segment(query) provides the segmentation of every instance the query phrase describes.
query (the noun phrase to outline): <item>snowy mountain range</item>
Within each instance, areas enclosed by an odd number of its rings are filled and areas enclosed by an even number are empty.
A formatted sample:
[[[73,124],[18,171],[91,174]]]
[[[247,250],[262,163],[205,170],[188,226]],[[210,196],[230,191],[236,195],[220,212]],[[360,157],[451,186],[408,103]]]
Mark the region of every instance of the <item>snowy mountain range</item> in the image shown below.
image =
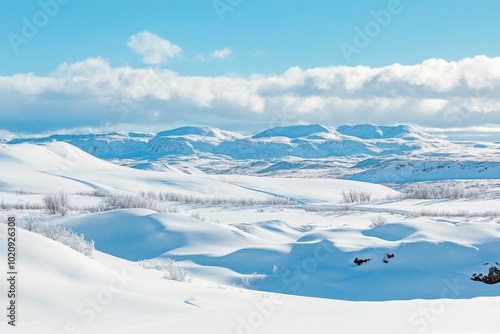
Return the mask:
[[[345,125],[336,128],[315,124],[271,128],[250,136],[208,127],[183,127],[154,134],[149,133],[117,132],[97,134],[54,135],[43,137],[17,138],[10,140],[8,144],[60,141],[69,143],[99,158],[130,167],[152,170],[178,170],[191,174],[238,174],[289,177],[303,177],[342,178],[380,183],[391,182],[420,181],[434,179],[490,179],[500,177],[500,143],[470,142],[452,142],[438,138],[409,125],[381,126],[367,124],[359,125]]]

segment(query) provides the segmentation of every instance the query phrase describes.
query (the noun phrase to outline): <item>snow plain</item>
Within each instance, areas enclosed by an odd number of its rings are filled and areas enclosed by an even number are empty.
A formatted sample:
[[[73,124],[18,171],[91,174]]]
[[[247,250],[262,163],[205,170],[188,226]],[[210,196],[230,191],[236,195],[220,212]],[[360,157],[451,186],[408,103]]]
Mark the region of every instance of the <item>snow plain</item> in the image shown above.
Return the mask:
[[[185,174],[177,170],[155,171],[129,168],[101,160],[69,144],[57,142],[0,144],[0,198],[5,207],[27,203],[41,205],[43,195],[63,190],[68,193],[72,209],[66,216],[47,215],[41,210],[2,209],[0,219],[5,223],[7,215],[14,214],[20,222],[48,221],[51,225],[64,226],[95,241],[96,252],[91,259],[62,244],[25,230],[18,228],[19,306],[19,325],[15,330],[0,321],[2,333],[255,333],[496,333],[496,307],[500,301],[500,285],[488,285],[470,280],[473,273],[484,273],[500,259],[500,218],[498,197],[436,200],[394,199],[399,192],[382,185],[351,180],[279,178],[232,175]],[[198,198],[227,199],[223,204],[157,200],[155,209],[124,209],[91,213],[89,208],[98,206],[105,199],[94,194],[137,194],[141,191],[174,193]],[[165,272],[146,268],[138,262],[161,263],[167,259],[176,260],[176,266],[191,273],[193,282],[178,282],[165,278]],[[342,204],[342,192],[351,190],[371,193],[370,202]],[[0,280],[1,304],[6,304],[7,281]],[[272,198],[292,199],[290,204],[264,204]],[[0,224],[0,245],[6,244],[6,225]],[[241,138],[227,133],[213,132],[214,136]],[[254,205],[238,205],[242,199],[256,201]],[[374,228],[373,221],[382,218],[387,222]],[[2,250],[0,268],[6,268],[6,259]],[[355,259],[370,259],[358,267]],[[380,132],[365,132],[372,137],[380,136]],[[352,134],[353,129],[345,128],[343,132]]]

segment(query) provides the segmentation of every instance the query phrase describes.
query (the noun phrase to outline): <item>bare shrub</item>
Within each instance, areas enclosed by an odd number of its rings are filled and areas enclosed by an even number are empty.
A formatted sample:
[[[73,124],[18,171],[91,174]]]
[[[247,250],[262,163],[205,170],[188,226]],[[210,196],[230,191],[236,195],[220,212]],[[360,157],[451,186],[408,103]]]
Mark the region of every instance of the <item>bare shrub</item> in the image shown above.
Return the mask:
[[[262,274],[259,274],[256,272],[253,273],[248,275],[243,276],[241,279],[242,282],[244,287],[251,289],[255,289],[256,288],[265,280],[267,276]]]
[[[350,203],[365,202],[369,202],[371,199],[371,194],[367,192],[359,191],[350,189],[349,191],[342,191],[342,203]]]
[[[377,216],[370,219],[371,225],[370,223],[369,227],[372,228],[383,226],[387,224],[388,222],[386,218],[380,215]]]
[[[250,234],[252,234],[252,227],[248,225],[244,224],[238,224],[233,226],[235,226],[235,227],[243,232]]]
[[[198,211],[195,211],[191,213],[191,216],[196,219],[201,221],[205,221],[206,219],[205,217],[201,215]]]
[[[34,233],[36,233],[61,243],[89,257],[92,257],[95,249],[94,240],[89,241],[85,240],[84,235],[75,233],[70,229],[65,228],[61,226],[51,225],[45,222],[31,220],[27,222],[19,222],[18,227]]]
[[[107,191],[103,189],[99,188],[91,191],[85,191],[77,192],[76,195],[88,196],[97,197],[106,197],[110,195],[108,191]]]
[[[453,217],[472,218],[479,217],[492,219],[500,217],[500,210],[492,211],[470,211],[464,210],[450,211],[440,210],[442,211],[436,210],[429,210],[423,209],[418,211],[410,213],[412,217],[446,217],[455,218]]]
[[[465,188],[463,184],[444,184],[422,183],[412,183],[401,190],[401,195],[392,196],[388,196],[387,199],[456,199],[479,198],[480,194],[478,190]]]
[[[6,202],[2,199],[0,202],[0,209],[5,210],[41,210],[45,208],[45,206],[39,203],[35,203],[18,201],[15,203],[8,203]]]
[[[276,206],[283,205],[295,205],[298,203],[292,199],[274,196],[263,199],[247,198],[236,198],[216,197],[198,196],[167,192],[160,192],[157,197],[161,200],[171,202],[176,202],[186,204],[216,205],[219,206],[247,206],[270,205]]]
[[[168,259],[167,264],[167,273],[166,278],[180,282],[192,282],[192,278],[190,273],[187,271],[181,268],[176,267],[175,265],[175,261],[173,260]]]
[[[44,207],[46,212],[51,215],[60,214],[63,216],[69,211],[69,199],[67,194],[63,191],[59,192],[60,193],[49,195],[44,195],[43,200]]]
[[[147,198],[142,196],[132,195],[112,195],[104,198],[104,206],[106,210],[122,209],[141,208],[155,210],[157,210],[157,203],[155,199]]]
[[[161,195],[160,197],[158,194],[151,190],[150,190],[146,192],[144,191],[140,191],[139,194],[142,197],[148,199],[156,200],[161,199]]]
[[[143,268],[150,269],[155,269],[165,273],[165,278],[181,282],[188,282],[188,283],[192,282],[192,277],[189,271],[177,267],[174,260],[168,258],[164,260],[156,260],[140,261],[139,263]]]
[[[105,206],[101,204],[102,205],[84,205],[76,207],[73,207],[73,210],[80,214],[83,213],[96,213],[105,211],[109,211],[108,210]]]

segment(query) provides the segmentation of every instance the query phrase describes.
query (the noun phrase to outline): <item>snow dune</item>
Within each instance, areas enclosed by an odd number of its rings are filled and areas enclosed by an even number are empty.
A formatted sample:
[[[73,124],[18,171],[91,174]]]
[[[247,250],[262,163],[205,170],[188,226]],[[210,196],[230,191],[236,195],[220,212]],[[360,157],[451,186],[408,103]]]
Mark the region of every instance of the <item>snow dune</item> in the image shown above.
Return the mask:
[[[344,333],[368,332],[373,333],[493,333],[491,322],[495,315],[498,298],[452,299],[374,302],[366,303],[299,297],[274,293],[263,293],[227,286],[223,287],[212,282],[196,279],[191,283],[180,283],[164,279],[159,271],[144,269],[135,263],[97,252],[95,259],[90,259],[64,246],[42,237],[23,230],[18,230],[19,244],[20,292],[18,300],[22,319],[15,330],[0,322],[1,333],[62,333],[68,330],[96,333],[134,333],[147,331],[151,333],[163,333],[167,330],[176,333],[302,333],[306,332],[321,333],[339,332]],[[443,289],[448,288],[450,297],[462,288],[444,283]],[[0,242],[5,243],[5,225],[0,224]],[[0,289],[5,292],[6,284],[3,279],[0,283]]]
[[[487,272],[488,267],[483,264],[498,261],[497,251],[500,247],[500,228],[499,224],[473,223],[429,223],[423,219],[412,221],[395,221],[376,228],[336,225],[333,219],[329,225],[308,226],[292,221],[245,221],[234,224],[220,224],[208,221],[201,221],[182,213],[157,213],[147,210],[120,210],[111,212],[61,219],[59,223],[95,241],[97,250],[125,259],[132,260],[171,258],[207,279],[232,284],[240,284],[243,277],[256,272],[267,276],[257,287],[263,290],[318,297],[351,300],[383,300],[429,298],[440,298],[443,282],[454,282],[467,288],[455,297],[466,298],[481,296],[494,296],[500,294],[500,286],[488,286],[469,280],[473,273]],[[358,267],[354,262],[355,258],[370,260]],[[248,219],[258,216],[246,213]]]

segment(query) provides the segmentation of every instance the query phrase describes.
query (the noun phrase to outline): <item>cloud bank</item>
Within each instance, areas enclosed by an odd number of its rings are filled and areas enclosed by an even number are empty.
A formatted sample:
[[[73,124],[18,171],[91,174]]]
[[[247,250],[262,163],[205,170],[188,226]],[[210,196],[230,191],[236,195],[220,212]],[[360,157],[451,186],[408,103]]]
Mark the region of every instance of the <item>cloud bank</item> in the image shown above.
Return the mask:
[[[113,67],[103,58],[92,58],[80,62],[63,64],[48,76],[38,76],[31,73],[0,77],[0,128],[10,131],[37,132],[73,128],[90,127],[100,131],[127,129],[136,131],[159,130],[182,124],[201,124],[221,127],[230,130],[253,131],[272,126],[300,123],[321,123],[331,125],[350,123],[372,123],[383,124],[406,123],[435,128],[464,128],[498,123],[500,119],[500,58],[478,56],[451,63],[441,59],[430,59],[415,65],[395,64],[381,68],[339,66],[304,69],[293,67],[281,74],[241,76],[234,75],[210,77],[180,75],[167,69],[149,68]],[[142,33],[131,37],[129,44],[143,52],[144,60],[150,64],[158,64],[181,53],[181,49],[168,42],[161,48],[149,48],[149,40],[157,38]]]

